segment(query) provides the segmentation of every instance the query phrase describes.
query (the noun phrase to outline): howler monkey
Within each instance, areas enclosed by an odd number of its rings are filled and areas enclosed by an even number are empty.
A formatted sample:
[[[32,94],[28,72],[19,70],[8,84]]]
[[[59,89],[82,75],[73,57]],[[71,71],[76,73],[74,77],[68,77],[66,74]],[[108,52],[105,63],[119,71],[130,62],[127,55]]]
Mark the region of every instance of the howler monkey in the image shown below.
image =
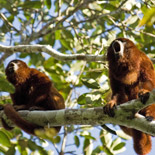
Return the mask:
[[[117,104],[122,104],[130,100],[135,99],[150,91],[154,88],[155,88],[155,71],[152,63],[150,59],[141,51],[137,48],[131,40],[124,38],[119,38],[114,40],[111,44],[108,49],[107,55],[107,59],[109,64],[109,73],[110,83],[112,91],[112,97],[105,107],[104,110],[107,114],[113,117],[114,116],[113,109],[116,105]],[[126,133],[133,137],[134,144],[134,148],[137,154],[141,155],[145,155],[149,153],[151,149],[151,136],[147,134],[137,130],[125,127],[121,127],[125,133]],[[155,117],[155,104],[153,104],[149,106],[138,112],[143,115],[147,118],[150,119],[150,118],[154,119]]]
[[[10,62],[6,68],[5,73],[6,71],[7,80],[12,83],[15,87],[15,92],[12,94],[10,94],[11,98],[13,102],[13,105],[9,104],[4,105],[4,112],[9,119],[16,125],[22,129],[26,132],[30,134],[35,135],[35,129],[42,129],[43,127],[37,125],[29,122],[25,120],[19,115],[17,111],[20,110],[54,110],[63,109],[65,108],[64,101],[63,97],[61,96],[57,90],[53,85],[50,79],[43,73],[33,68],[29,68],[26,64],[26,63],[20,60],[14,60]],[[6,123],[2,118],[2,122],[5,129],[10,129]],[[59,127],[55,127],[58,132],[61,128]]]

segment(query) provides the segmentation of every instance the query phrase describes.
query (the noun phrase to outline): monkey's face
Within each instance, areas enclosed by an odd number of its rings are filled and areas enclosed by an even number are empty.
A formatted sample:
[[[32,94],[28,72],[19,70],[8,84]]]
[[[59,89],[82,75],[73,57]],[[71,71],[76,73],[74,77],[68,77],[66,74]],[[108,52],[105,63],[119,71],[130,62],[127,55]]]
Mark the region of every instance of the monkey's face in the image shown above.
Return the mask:
[[[22,72],[29,67],[22,61],[20,60],[12,60],[8,65],[6,68],[5,72],[8,80],[10,82],[13,84],[16,84],[16,82],[19,78],[20,75],[22,78]]]
[[[135,46],[132,41],[128,40],[130,39],[122,38],[117,38],[119,39],[115,39],[110,45],[108,49],[108,51],[107,55],[108,61],[112,59],[114,61],[119,61],[120,59],[124,59],[124,58],[126,59],[132,54],[130,49],[134,47],[135,47]]]
[[[6,69],[6,73],[12,74],[16,73],[16,72],[19,68],[20,62],[16,60],[12,60],[14,61],[11,61],[8,65]]]

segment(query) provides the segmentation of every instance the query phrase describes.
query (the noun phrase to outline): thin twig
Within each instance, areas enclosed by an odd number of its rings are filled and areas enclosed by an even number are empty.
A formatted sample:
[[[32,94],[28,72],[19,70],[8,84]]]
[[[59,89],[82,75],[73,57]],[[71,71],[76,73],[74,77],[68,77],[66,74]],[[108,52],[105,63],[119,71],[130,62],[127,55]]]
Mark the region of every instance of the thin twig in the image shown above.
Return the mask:
[[[77,82],[80,78],[82,74],[83,73],[87,63],[85,62],[82,67],[79,74],[73,84],[73,87],[68,94],[68,96],[65,102],[65,105],[67,105],[67,102],[68,104],[71,97],[72,93],[74,89],[74,84],[75,86]],[[73,106],[70,106],[71,109],[74,105],[71,105]]]
[[[3,13],[0,13],[0,17],[2,18],[5,23],[6,21],[6,24],[10,26],[12,28],[17,32],[19,33],[20,31],[13,26],[12,23],[9,22]]]
[[[64,152],[67,140],[67,129],[68,128],[64,127],[64,135],[62,143],[60,155],[64,155]]]

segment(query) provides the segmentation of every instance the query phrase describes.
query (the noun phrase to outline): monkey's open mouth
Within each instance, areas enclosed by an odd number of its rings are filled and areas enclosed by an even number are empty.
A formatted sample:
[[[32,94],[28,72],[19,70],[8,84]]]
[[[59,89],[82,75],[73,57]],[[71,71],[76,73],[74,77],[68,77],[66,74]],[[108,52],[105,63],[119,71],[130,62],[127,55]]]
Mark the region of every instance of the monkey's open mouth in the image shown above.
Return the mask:
[[[119,56],[123,56],[124,49],[124,45],[121,41],[117,40],[115,40],[112,45],[113,50],[115,54],[115,55]]]
[[[10,64],[8,68],[9,73],[14,73],[14,64]]]

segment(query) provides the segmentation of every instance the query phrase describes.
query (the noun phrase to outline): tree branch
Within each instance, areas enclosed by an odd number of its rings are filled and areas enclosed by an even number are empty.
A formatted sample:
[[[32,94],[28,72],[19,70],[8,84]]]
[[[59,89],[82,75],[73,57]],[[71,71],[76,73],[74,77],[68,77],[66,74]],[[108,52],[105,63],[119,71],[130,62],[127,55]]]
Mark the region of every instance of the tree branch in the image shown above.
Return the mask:
[[[154,102],[155,104],[155,89],[151,92],[150,93],[149,98],[146,103],[147,104],[142,104],[140,100],[140,99],[133,100],[121,105],[117,106],[117,109],[115,109],[115,117],[109,117],[108,115],[104,114],[103,107],[92,108],[80,109],[67,109],[63,110],[47,111],[21,111],[19,112],[21,116],[31,122],[34,122],[39,125],[44,126],[53,126],[74,125],[92,125],[94,126],[109,123],[115,124],[132,128],[142,131],[149,134],[153,136],[155,136],[155,121],[151,122],[147,121],[145,117],[137,113],[139,110],[144,108],[149,105],[150,105]],[[2,110],[0,113],[0,117],[2,117],[8,122],[5,117],[5,116]],[[11,125],[10,122],[9,125]]]
[[[35,32],[31,38],[30,42],[31,41],[35,39],[38,38],[39,38],[45,35],[53,32],[58,29],[59,25],[60,25],[66,20],[70,17],[80,9],[92,2],[94,1],[92,0],[82,0],[84,1],[79,1],[75,7],[74,5],[74,10],[70,11],[68,11],[70,7],[69,6],[67,10],[66,8],[65,14],[67,15],[63,16],[59,16],[55,18],[48,23],[44,26],[43,26],[39,32]],[[52,28],[48,27],[52,24],[53,24],[56,23],[54,27]]]
[[[6,57],[11,55],[12,54],[17,52],[26,53],[27,53],[44,52],[50,55],[54,58],[58,60],[65,61],[79,60],[83,60],[88,62],[97,61],[106,61],[106,56],[104,55],[98,55],[82,54],[63,54],[59,52],[54,49],[49,45],[41,45],[37,44],[35,45],[22,45],[10,46],[0,45],[0,52],[4,52],[4,55],[0,58],[0,62],[6,58]],[[152,62],[155,63],[155,59],[153,58],[152,57]]]
[[[19,32],[18,28],[17,30],[16,27],[13,26],[12,23],[10,23],[3,13],[0,13],[0,18],[3,19],[4,22],[9,26],[15,30],[15,31],[19,33]]]
[[[59,52],[54,49],[49,45],[22,45],[12,46],[8,46],[0,45],[0,51],[5,53],[12,54],[17,52],[26,53],[43,52],[47,53],[53,57],[58,60],[64,61],[75,60],[84,60],[89,62],[92,61],[105,61],[106,59],[104,55],[96,55],[80,54],[63,54]]]

